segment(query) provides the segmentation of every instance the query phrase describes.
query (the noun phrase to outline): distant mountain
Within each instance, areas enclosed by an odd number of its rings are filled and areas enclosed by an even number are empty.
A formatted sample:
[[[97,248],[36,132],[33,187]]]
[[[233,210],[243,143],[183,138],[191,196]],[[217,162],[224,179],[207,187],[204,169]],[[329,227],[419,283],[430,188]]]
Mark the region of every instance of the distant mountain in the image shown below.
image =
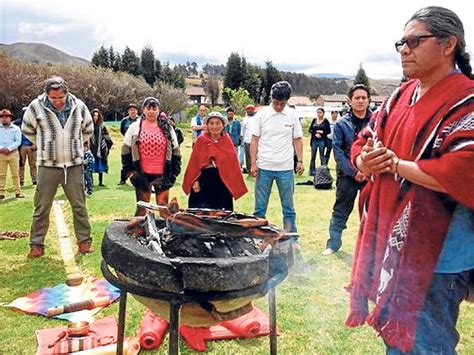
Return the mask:
[[[48,45],[40,43],[33,43],[17,42],[19,43],[7,44],[0,44],[0,51],[4,52],[10,57],[29,63],[46,64],[64,64],[78,66],[90,65],[90,62],[82,58],[72,56]]]
[[[333,73],[319,73],[315,74],[309,74],[309,76],[317,78],[325,78],[334,79],[345,80],[354,79],[354,76],[342,75],[343,74]]]

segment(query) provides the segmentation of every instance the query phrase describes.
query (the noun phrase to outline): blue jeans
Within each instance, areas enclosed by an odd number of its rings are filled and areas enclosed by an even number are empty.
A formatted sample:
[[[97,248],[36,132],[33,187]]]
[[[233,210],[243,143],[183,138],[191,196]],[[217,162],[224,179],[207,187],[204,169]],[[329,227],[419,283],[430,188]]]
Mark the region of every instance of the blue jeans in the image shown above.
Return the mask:
[[[353,209],[355,200],[358,192],[364,185],[355,181],[352,177],[346,176],[338,176],[336,183],[336,199],[333,210],[329,228],[329,235],[330,237],[327,242],[327,248],[337,251],[342,246],[342,231],[347,228],[347,221]]]
[[[318,150],[319,151],[320,161],[321,165],[327,165],[327,163],[325,155],[325,145],[326,147],[324,140],[314,140],[311,144],[311,153],[310,166],[310,170],[309,172],[310,176],[314,176],[315,172],[315,162],[317,154]]]
[[[417,321],[415,341],[413,349],[409,353],[404,353],[397,349],[387,346],[386,354],[391,355],[412,354],[410,355],[447,354],[456,354],[455,348],[459,341],[459,335],[456,329],[456,325],[459,313],[459,308],[460,304],[465,297],[468,291],[468,282],[469,274],[474,272],[474,269],[458,273],[448,274],[434,273],[430,286],[426,294],[424,304]]]
[[[256,180],[255,189],[255,210],[254,215],[260,217],[265,218],[269,200],[274,179],[276,181],[282,207],[283,217],[283,222],[284,230],[288,232],[297,232],[296,223],[296,214],[294,208],[293,198],[294,190],[294,174],[292,170],[280,171],[275,171],[259,169],[259,174]]]
[[[328,161],[329,162],[332,149],[332,139],[327,139],[326,143],[326,147],[325,154],[326,165],[328,165]]]

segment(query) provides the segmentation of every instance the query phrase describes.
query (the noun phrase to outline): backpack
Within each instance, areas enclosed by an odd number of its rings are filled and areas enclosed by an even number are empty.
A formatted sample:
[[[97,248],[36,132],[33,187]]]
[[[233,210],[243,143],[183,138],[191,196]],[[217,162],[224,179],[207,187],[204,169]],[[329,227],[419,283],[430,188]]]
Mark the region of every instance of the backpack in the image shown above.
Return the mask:
[[[314,180],[313,182],[315,189],[332,189],[333,178],[332,177],[329,170],[328,166],[324,165],[323,166],[317,167],[315,171]]]

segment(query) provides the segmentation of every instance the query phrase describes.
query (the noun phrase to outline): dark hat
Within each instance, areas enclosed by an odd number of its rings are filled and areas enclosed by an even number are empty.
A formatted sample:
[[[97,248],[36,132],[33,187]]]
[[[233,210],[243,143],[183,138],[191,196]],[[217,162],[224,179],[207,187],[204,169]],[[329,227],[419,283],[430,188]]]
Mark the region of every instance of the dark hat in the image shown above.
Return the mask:
[[[135,103],[131,103],[127,106],[127,110],[131,109],[129,108],[134,108],[138,110],[139,108]]]
[[[229,112],[235,112],[235,110],[231,107],[227,107],[225,111],[226,113]]]
[[[142,108],[144,108],[148,106],[152,106],[156,105],[156,106],[160,107],[160,103],[158,99],[154,97],[148,97],[143,101]]]
[[[14,116],[11,112],[11,111],[7,109],[3,109],[1,110],[0,111],[0,117],[5,116],[14,117]]]

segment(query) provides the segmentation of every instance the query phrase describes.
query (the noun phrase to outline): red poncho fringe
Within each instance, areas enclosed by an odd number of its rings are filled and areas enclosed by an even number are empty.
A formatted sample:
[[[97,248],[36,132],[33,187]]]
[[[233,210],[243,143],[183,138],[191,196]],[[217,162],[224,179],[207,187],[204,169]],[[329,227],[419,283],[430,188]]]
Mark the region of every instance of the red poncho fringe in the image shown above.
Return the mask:
[[[194,145],[184,177],[182,187],[185,193],[189,196],[193,183],[199,178],[202,169],[208,165],[211,159],[214,160],[221,179],[232,195],[234,199],[238,199],[248,191],[243,179],[237,155],[230,136],[226,133],[218,140],[214,141],[207,133],[203,133],[199,137]]]
[[[373,118],[373,138],[395,152],[399,158],[418,162],[419,168],[438,181],[448,193],[442,194],[401,179],[395,180],[393,174],[384,174],[374,177],[362,191],[359,201],[361,224],[353,261],[351,282],[348,288],[351,294],[350,311],[346,324],[351,327],[361,325],[365,322],[374,327],[387,344],[406,352],[413,348],[418,313],[421,309],[451,220],[453,205],[461,203],[469,208],[474,208],[474,195],[471,190],[474,185],[474,116],[474,82],[460,74],[451,74],[436,84],[414,105],[409,105],[418,82],[414,80],[405,83],[391,96],[378,115]],[[361,135],[352,148],[352,162],[359,155],[366,140]],[[367,299],[374,301],[376,305],[369,315]]]

